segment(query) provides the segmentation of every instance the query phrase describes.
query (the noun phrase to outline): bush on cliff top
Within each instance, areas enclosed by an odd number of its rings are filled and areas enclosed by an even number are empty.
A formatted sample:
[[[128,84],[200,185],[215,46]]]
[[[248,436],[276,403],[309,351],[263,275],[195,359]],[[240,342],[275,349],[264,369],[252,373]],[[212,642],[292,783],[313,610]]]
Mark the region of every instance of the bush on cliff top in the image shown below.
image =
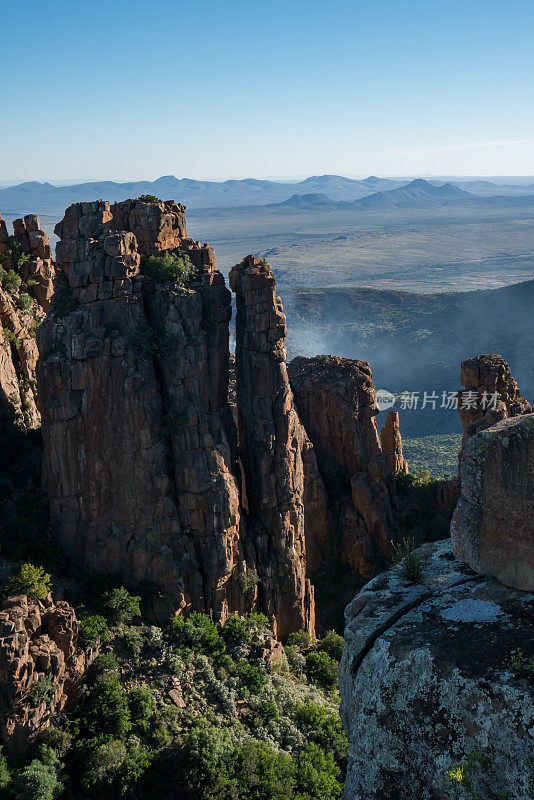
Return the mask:
[[[43,568],[39,566],[37,567],[30,563],[25,563],[20,565],[15,573],[8,581],[5,587],[5,592],[7,596],[21,595],[25,595],[30,599],[35,599],[44,600],[49,592],[51,584],[51,576],[45,572]]]
[[[166,252],[160,256],[150,255],[142,257],[141,264],[141,268],[143,272],[151,277],[158,283],[171,283],[177,286],[183,286],[188,283],[194,278],[196,271],[189,257],[186,253],[180,253]]]

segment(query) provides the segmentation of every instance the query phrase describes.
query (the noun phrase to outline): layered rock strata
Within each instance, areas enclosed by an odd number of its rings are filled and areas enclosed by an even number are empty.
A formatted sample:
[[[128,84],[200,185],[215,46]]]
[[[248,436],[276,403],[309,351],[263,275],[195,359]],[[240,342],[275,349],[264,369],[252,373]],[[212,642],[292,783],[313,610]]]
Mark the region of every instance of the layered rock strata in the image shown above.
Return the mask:
[[[94,655],[92,651],[81,651],[78,646],[78,624],[74,610],[64,601],[54,602],[50,596],[44,601],[29,601],[26,596],[8,597],[2,604],[0,612],[0,740],[12,755],[20,756],[27,744],[32,741],[39,732],[49,725],[52,716],[62,710],[70,697],[75,694],[81,678]]]
[[[479,576],[454,558],[448,541],[424,546],[414,554],[424,567],[420,583],[411,584],[400,567],[378,576],[363,588],[346,610],[345,645],[340,667],[341,717],[350,742],[344,800],[445,800],[455,794],[485,798],[512,797],[516,800],[530,800],[534,775],[531,755],[534,750],[534,693],[529,660],[534,652],[534,595],[503,587],[496,579]]]
[[[275,277],[263,260],[249,256],[229,273],[230,286],[236,295],[236,383],[239,449],[246,484],[247,502],[247,530],[254,550],[265,605],[270,615],[277,617],[279,637],[298,629],[314,630],[314,607],[313,588],[306,574],[306,530],[305,499],[306,485],[310,486],[310,502],[314,495],[317,513],[326,514],[326,504],[312,446],[297,413],[287,373],[285,344],[286,322],[281,303],[275,292]],[[327,522],[324,516],[309,523],[326,529]]]
[[[494,576],[505,585],[534,593],[534,413],[505,419],[469,438],[463,450],[461,464],[461,494],[451,523],[451,535],[455,555],[476,570]]]
[[[377,560],[388,556],[390,539],[394,537],[394,491],[393,473],[381,448],[374,417],[379,413],[369,365],[365,362],[331,356],[318,356],[314,358],[297,357],[287,367],[299,414],[314,446],[320,471],[328,491],[333,517],[333,534],[324,541],[322,562],[337,557],[348,563],[355,574],[368,577],[373,574]]]
[[[232,419],[227,400],[229,293],[215,267],[212,249],[184,237],[183,207],[171,203],[130,201],[113,205],[101,201],[71,205],[58,227],[57,261],[67,280],[71,301],[67,312],[52,312],[39,330],[40,359],[38,373],[45,451],[44,484],[51,503],[51,523],[57,537],[73,560],[97,572],[116,572],[127,582],[152,581],[162,589],[162,599],[153,611],[158,618],[189,608],[210,611],[223,620],[230,608],[240,611],[245,601],[238,587],[238,569],[246,568],[241,553],[239,495],[232,469]],[[155,281],[142,272],[141,255],[163,252],[168,244],[172,251],[188,255],[197,270],[194,282],[185,288]]]

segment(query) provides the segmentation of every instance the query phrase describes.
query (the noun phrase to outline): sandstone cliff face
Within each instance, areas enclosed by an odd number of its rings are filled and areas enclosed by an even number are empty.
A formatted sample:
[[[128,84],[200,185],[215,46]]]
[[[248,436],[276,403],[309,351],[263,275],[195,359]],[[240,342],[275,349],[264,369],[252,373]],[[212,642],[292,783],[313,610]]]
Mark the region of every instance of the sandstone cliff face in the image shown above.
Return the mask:
[[[514,668],[511,655],[520,651],[528,658],[534,651],[534,595],[506,588],[492,578],[482,578],[454,559],[448,541],[423,546],[417,553],[424,565],[421,584],[409,584],[397,568],[374,578],[346,609],[345,647],[340,668],[341,718],[350,741],[344,800],[446,800],[452,796],[530,800],[533,776],[531,755],[534,750],[534,694],[530,668],[520,659]]]
[[[0,411],[11,413],[17,422],[28,428],[38,427],[39,413],[37,405],[35,371],[38,354],[35,338],[37,328],[44,317],[53,291],[53,280],[54,269],[51,259],[49,238],[40,228],[39,218],[34,215],[28,215],[22,219],[14,220],[14,235],[9,235],[4,221],[0,221]]]
[[[340,558],[351,566],[353,572],[359,576],[369,577],[374,573],[376,557],[386,558],[395,527],[393,507],[394,488],[391,470],[380,446],[375,420],[378,410],[370,367],[366,362],[330,356],[318,356],[314,358],[297,357],[287,367],[299,414],[314,446],[320,471],[329,494],[329,505],[332,509],[334,533],[328,536],[323,545],[319,565],[334,557]]]
[[[304,508],[306,469],[318,495],[316,502],[321,503],[321,487],[310,442],[297,414],[287,373],[285,344],[286,322],[280,301],[275,292],[275,278],[265,262],[250,256],[230,271],[230,285],[236,296],[237,311],[236,326],[236,384],[239,430],[239,450],[246,484],[248,533],[261,581],[261,588],[268,613],[278,619],[278,633],[281,637],[297,629],[314,630],[314,606],[313,589],[306,575],[306,522]]]
[[[9,597],[2,603],[0,613],[0,740],[10,753],[20,756],[23,750],[38,732],[49,725],[52,715],[60,711],[76,690],[86,668],[94,657],[91,651],[85,653],[78,649],[78,625],[74,611],[64,600],[54,603],[50,595],[46,601],[29,601],[25,596]],[[40,698],[35,689],[43,679],[52,679],[48,698]]]
[[[244,597],[237,590],[237,569],[241,562],[239,501],[227,432],[232,424],[227,401],[229,293],[215,268],[211,249],[179,236],[185,232],[182,207],[173,204],[130,201],[113,206],[101,201],[71,205],[58,228],[57,262],[68,279],[69,307],[50,315],[40,328],[38,381],[45,449],[45,487],[50,499],[52,527],[68,555],[91,570],[119,573],[127,583],[150,580],[162,587],[164,599],[154,612],[160,618],[180,609],[210,610],[223,619],[229,607],[239,609]],[[198,271],[194,287],[182,288],[158,284],[141,272],[140,254],[159,252],[167,245],[189,254]],[[130,230],[114,230],[131,223],[140,239]]]
[[[409,467],[403,456],[402,443],[400,428],[399,416],[398,412],[388,412],[385,426],[381,429],[380,436],[382,450],[387,459],[388,465],[390,470],[393,474],[402,473],[407,474],[409,471]]]
[[[452,520],[451,535],[455,555],[476,570],[496,577],[505,585],[534,593],[534,413],[503,420],[493,427],[487,428],[469,439],[464,448],[461,463],[461,494]]]

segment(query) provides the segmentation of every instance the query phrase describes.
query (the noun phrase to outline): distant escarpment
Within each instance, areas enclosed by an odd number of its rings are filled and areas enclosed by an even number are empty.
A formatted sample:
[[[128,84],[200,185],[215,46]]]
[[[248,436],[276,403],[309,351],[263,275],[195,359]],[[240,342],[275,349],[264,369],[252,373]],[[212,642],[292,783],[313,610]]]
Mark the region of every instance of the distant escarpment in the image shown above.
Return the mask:
[[[310,580],[333,555],[343,558],[357,577],[372,574],[374,560],[384,557],[394,531],[392,470],[381,450],[373,417],[378,412],[368,364],[340,359],[313,359],[307,371],[285,366],[286,323],[272,273],[264,262],[249,256],[229,274],[237,305],[235,364],[229,365],[230,293],[215,266],[213,249],[187,237],[183,205],[146,198],[111,204],[102,201],[72,205],[56,228],[58,277],[52,309],[39,331],[40,358],[37,373],[44,445],[44,486],[50,501],[52,532],[66,555],[85,569],[119,574],[128,584],[149,583],[157,585],[149,611],[158,619],[193,609],[207,611],[223,622],[231,611],[261,610],[267,614],[280,637],[300,628],[313,632],[315,623],[314,590]],[[237,401],[229,403],[230,373]]]

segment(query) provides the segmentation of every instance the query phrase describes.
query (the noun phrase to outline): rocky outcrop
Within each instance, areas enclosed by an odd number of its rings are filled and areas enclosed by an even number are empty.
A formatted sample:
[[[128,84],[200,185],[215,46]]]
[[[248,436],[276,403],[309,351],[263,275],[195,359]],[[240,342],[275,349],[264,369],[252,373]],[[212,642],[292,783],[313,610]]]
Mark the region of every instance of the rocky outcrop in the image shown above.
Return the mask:
[[[385,426],[380,430],[380,438],[382,451],[386,457],[390,471],[394,474],[402,473],[407,474],[409,470],[408,464],[405,460],[403,454],[399,418],[398,412],[388,412]]]
[[[452,520],[451,534],[455,555],[478,571],[494,576],[508,586],[534,593],[534,413],[505,419],[494,426],[483,430],[468,440],[463,451],[461,465],[461,494]]]
[[[163,601],[153,611],[158,618],[189,608],[210,611],[223,620],[231,608],[239,611],[245,600],[238,588],[238,569],[245,569],[241,552],[239,496],[232,470],[232,422],[227,400],[229,293],[215,268],[212,249],[179,237],[186,232],[181,205],[127,201],[113,206],[101,201],[71,205],[56,229],[58,237],[57,262],[66,277],[67,307],[53,312],[39,330],[40,359],[38,377],[45,455],[45,488],[51,501],[51,525],[59,542],[76,562],[99,572],[116,572],[128,583],[151,580],[162,589]],[[173,252],[187,254],[198,269],[193,284],[183,287],[158,283],[144,273],[140,255],[158,252],[171,243]],[[116,228],[131,225],[138,233]]]
[[[14,234],[9,236],[5,222],[0,219],[0,413],[7,413],[26,428],[36,428],[39,423],[39,413],[37,404],[35,371],[38,355],[37,345],[35,340],[37,328],[44,317],[53,291],[54,266],[51,259],[49,238],[40,228],[39,218],[34,215],[28,215],[22,219],[14,220]]]
[[[399,567],[377,577],[363,588],[346,610],[345,646],[340,668],[341,718],[349,739],[349,757],[344,799],[354,800],[447,800],[450,796],[491,800],[501,797],[530,800],[533,777],[532,754],[534,750],[534,692],[528,659],[534,654],[534,595],[506,588],[493,578],[484,578],[454,559],[449,541],[424,546],[415,554],[423,565],[421,584],[410,584]]]
[[[314,630],[314,604],[313,589],[306,575],[306,523],[304,507],[306,468],[320,495],[320,483],[310,443],[296,410],[287,372],[285,344],[286,322],[280,301],[275,292],[275,280],[272,272],[263,260],[249,256],[233,268],[229,274],[230,285],[236,296],[236,381],[239,451],[246,485],[248,534],[261,582],[261,590],[268,613],[278,621],[277,633],[282,637],[296,629]]]
[[[78,624],[74,610],[64,601],[54,602],[50,595],[46,601],[30,601],[24,596],[8,597],[2,604],[0,612],[0,740],[12,755],[19,756],[36,735],[50,724],[51,717],[63,709],[70,697],[75,694],[86,668],[90,663],[94,655],[92,651],[84,652],[78,648]]]
[[[499,355],[482,355],[462,362],[460,380],[465,389],[458,393],[458,408],[464,431],[464,442],[471,436],[505,419],[532,412],[532,407],[520,394],[517,382],[511,375],[511,371],[506,361]]]
[[[370,368],[366,362],[330,356],[318,356],[314,358],[297,357],[287,367],[299,414],[314,446],[320,471],[328,491],[329,505],[332,510],[334,534],[325,539],[320,564],[336,556],[346,562],[358,576],[370,577],[374,571],[377,558],[385,558],[389,551],[389,543],[394,534],[393,498],[395,493],[392,475],[380,446],[375,420],[378,409]]]

